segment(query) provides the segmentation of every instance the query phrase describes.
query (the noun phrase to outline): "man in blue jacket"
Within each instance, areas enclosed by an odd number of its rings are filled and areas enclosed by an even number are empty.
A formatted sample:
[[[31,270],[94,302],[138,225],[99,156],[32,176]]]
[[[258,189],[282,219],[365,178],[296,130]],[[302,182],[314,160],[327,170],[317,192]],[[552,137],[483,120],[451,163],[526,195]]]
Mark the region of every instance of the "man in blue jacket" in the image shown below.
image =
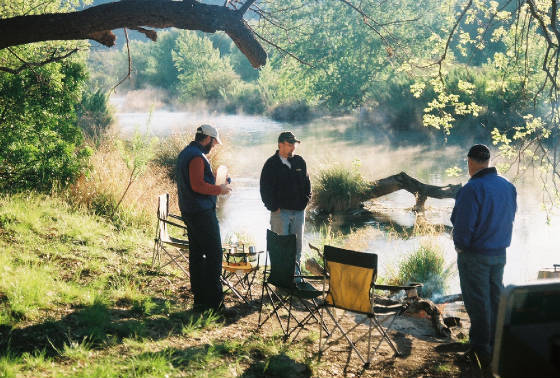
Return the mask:
[[[451,218],[453,226],[453,240],[458,256],[457,261],[464,304],[471,321],[470,336],[471,349],[467,355],[480,364],[486,366],[490,363],[494,340],[496,319],[500,295],[503,288],[503,274],[506,261],[506,249],[511,243],[513,223],[517,207],[516,200],[516,189],[509,181],[498,175],[495,167],[489,167],[490,151],[485,145],[476,144],[468,152],[468,168],[471,179],[458,192]]]

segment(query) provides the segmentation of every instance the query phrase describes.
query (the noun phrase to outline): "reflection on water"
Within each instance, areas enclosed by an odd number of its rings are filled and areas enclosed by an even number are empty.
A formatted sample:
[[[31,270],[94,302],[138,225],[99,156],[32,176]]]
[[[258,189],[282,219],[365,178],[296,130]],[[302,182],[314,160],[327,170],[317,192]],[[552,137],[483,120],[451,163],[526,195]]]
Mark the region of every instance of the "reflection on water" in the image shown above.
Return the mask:
[[[202,112],[178,112],[155,110],[151,114],[122,112],[116,114],[122,133],[129,134],[136,129],[145,129],[147,120],[151,117],[151,133],[161,137],[185,129],[191,130],[201,123],[212,123],[226,135],[230,145],[227,152],[233,190],[228,199],[220,202],[219,214],[223,238],[233,232],[242,232],[252,236],[260,250],[265,248],[265,231],[269,224],[269,213],[261,203],[258,184],[261,168],[267,158],[275,152],[278,133],[284,129],[291,129],[302,142],[295,151],[305,157],[311,175],[317,174],[321,168],[336,163],[350,168],[357,160],[364,177],[372,180],[388,176],[402,171],[426,183],[440,185],[467,181],[467,176],[452,180],[445,175],[445,169],[453,166],[464,167],[466,147],[448,146],[414,146],[409,143],[406,147],[392,148],[388,145],[386,136],[357,127],[353,118],[324,118],[305,125],[280,124],[263,117],[215,114]],[[557,227],[560,217],[553,217],[552,226],[545,225],[545,216],[534,197],[531,185],[518,187],[518,207],[512,244],[508,251],[508,259],[504,276],[505,283],[523,282],[535,279],[539,269],[560,262],[560,255],[557,249],[560,239]],[[400,260],[419,247],[423,237],[398,238],[391,230],[413,228],[416,217],[410,209],[415,203],[413,195],[402,190],[366,204],[374,215],[353,224],[338,223],[341,230],[349,230],[349,226],[374,229],[378,232],[360,233],[361,237],[367,236],[363,249],[380,255],[380,274],[397,267]],[[454,202],[451,198],[441,200],[429,198],[426,203],[426,219],[431,223],[450,227],[450,215]],[[447,232],[434,238],[442,248],[447,264],[455,264],[456,256],[451,238]],[[317,237],[317,225],[309,221],[306,224],[306,243]],[[448,292],[459,292],[458,282],[455,277]]]

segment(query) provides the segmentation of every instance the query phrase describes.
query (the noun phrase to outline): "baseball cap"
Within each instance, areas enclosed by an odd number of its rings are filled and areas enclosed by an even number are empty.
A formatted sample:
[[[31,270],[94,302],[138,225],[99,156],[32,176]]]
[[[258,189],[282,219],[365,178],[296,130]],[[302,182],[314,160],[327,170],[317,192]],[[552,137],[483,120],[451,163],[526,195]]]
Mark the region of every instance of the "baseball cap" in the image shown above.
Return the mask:
[[[287,142],[292,144],[296,143],[300,143],[300,140],[297,140],[294,134],[290,131],[281,132],[278,138],[278,143]]]
[[[476,144],[471,147],[467,155],[467,157],[480,162],[484,162],[490,159],[490,152],[489,148],[485,145],[481,144]]]
[[[218,144],[222,144],[221,139],[220,141],[218,130],[212,126],[207,124],[204,124],[197,128],[197,129],[196,133],[206,135],[215,138]]]

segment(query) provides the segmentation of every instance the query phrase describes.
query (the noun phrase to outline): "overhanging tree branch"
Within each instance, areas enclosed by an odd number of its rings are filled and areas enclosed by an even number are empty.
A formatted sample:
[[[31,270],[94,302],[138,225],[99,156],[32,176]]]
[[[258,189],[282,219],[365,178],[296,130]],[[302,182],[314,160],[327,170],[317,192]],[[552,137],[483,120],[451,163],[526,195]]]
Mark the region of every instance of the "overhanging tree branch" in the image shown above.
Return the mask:
[[[224,31],[232,40],[255,68],[263,66],[266,62],[266,53],[249,26],[237,11],[221,6],[203,4],[193,0],[176,1],[160,0],[138,0],[134,1],[122,1],[98,5],[76,12],[21,16],[0,20],[0,49],[12,46],[42,41],[61,40],[94,40],[108,47],[115,45],[116,36],[110,30],[127,27],[146,31],[145,27],[158,29],[172,27],[188,30],[197,30],[209,33]],[[155,38],[155,31],[150,35]],[[253,3],[249,0],[245,5]]]

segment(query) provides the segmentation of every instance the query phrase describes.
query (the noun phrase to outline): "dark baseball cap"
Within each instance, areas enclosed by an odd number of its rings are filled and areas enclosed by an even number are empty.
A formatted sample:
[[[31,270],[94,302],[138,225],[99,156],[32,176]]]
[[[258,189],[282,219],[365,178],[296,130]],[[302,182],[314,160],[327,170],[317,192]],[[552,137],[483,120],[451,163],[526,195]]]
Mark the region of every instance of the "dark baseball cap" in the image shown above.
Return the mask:
[[[292,144],[296,143],[300,143],[300,140],[297,140],[294,134],[290,131],[281,132],[278,138],[278,143],[287,142]]]
[[[489,148],[485,145],[481,144],[476,144],[471,147],[467,155],[468,157],[472,159],[480,162],[484,162],[490,159],[490,152]]]

